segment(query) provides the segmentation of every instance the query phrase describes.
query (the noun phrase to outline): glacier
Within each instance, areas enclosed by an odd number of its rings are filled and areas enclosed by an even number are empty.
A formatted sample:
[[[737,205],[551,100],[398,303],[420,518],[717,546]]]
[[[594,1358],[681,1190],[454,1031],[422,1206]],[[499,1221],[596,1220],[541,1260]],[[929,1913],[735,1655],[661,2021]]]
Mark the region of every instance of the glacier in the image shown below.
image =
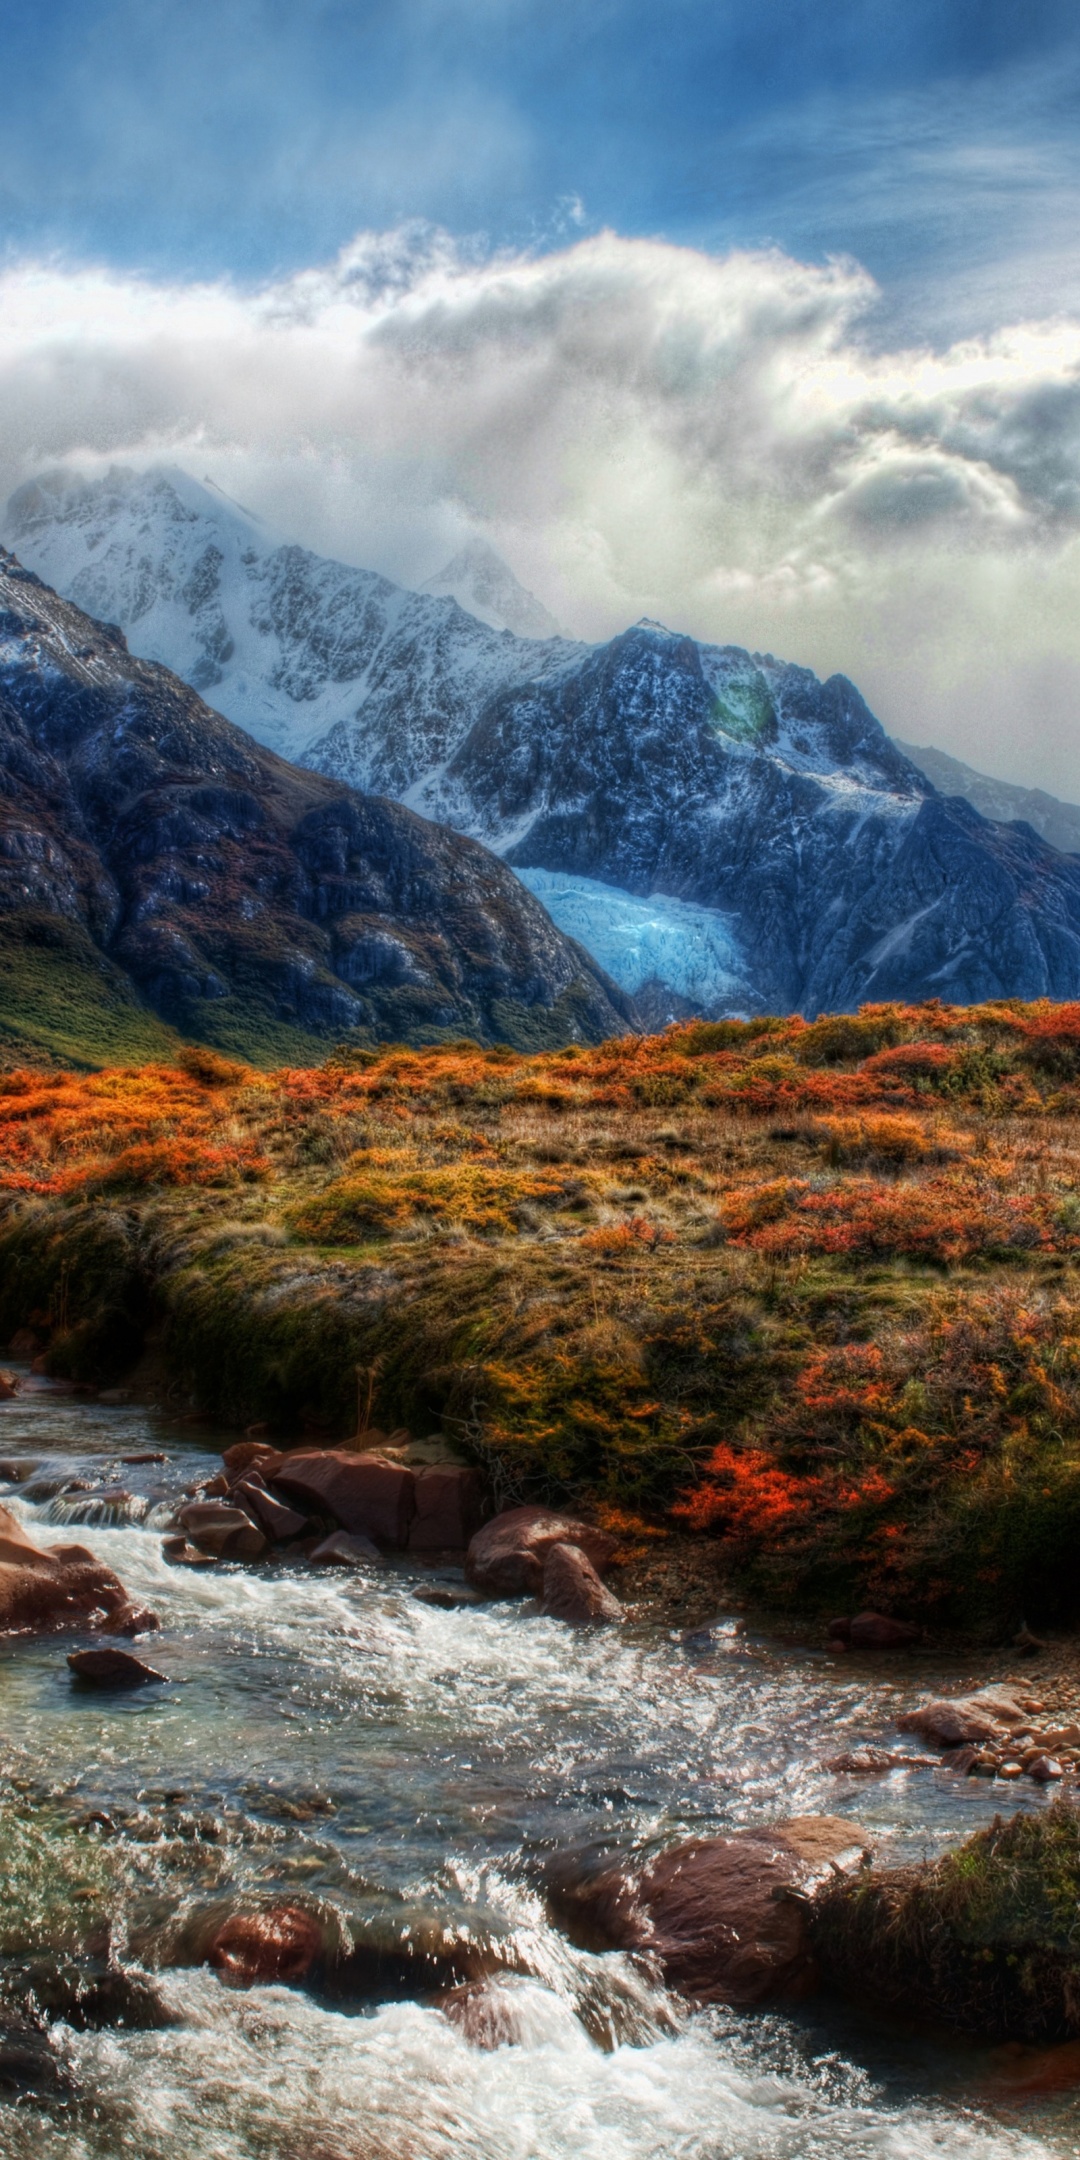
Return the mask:
[[[657,893],[644,898],[594,879],[521,866],[516,874],[550,914],[559,930],[580,942],[619,986],[633,996],[651,982],[660,982],[679,996],[706,1009],[742,1010],[756,1002],[748,993],[743,959],[729,918],[718,910]]]

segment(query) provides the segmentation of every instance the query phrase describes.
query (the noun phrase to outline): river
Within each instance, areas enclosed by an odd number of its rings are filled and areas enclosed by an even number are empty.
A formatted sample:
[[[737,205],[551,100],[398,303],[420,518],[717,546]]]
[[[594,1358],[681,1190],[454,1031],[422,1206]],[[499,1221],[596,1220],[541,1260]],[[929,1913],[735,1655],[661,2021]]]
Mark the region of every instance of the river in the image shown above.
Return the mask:
[[[0,1458],[34,1462],[34,1478],[1,1493],[41,1543],[85,1541],[162,1617],[162,1634],[137,1646],[167,1677],[167,1686],[108,1696],[72,1686],[62,1638],[11,1641],[1,1646],[0,1829],[10,1863],[0,1930],[60,1940],[69,1914],[107,1912],[122,1961],[151,1966],[209,1910],[238,1897],[315,1901],[348,1940],[406,1947],[428,1928],[511,1944],[520,1971],[499,1981],[513,2044],[478,2048],[405,1976],[346,2001],[279,1987],[232,1990],[202,1965],[167,1970],[158,1984],[172,2021],[157,2029],[52,2027],[52,2045],[66,2083],[50,2098],[0,2094],[0,2148],[5,2160],[518,2160],[907,2160],[958,2152],[977,2160],[1080,2152],[1080,2106],[1068,2093],[1026,2097],[1021,2057],[961,2046],[818,2002],[790,2015],[685,2014],[620,1956],[574,1949],[548,1919],[539,1884],[552,1854],[646,1845],[812,1810],[848,1814],[868,1828],[881,1855],[917,1857],[955,1841],[1003,1805],[1000,1791],[929,1768],[858,1780],[825,1772],[822,1759],[849,1745],[892,1740],[891,1711],[920,1688],[1001,1677],[978,1663],[855,1665],[719,1621],[689,1637],[654,1625],[578,1634],[518,1603],[443,1612],[414,1597],[427,1574],[399,1563],[348,1576],[284,1564],[186,1571],[162,1560],[161,1530],[181,1490],[215,1467],[224,1437],[31,1382],[0,1410]],[[132,1503],[98,1503],[92,1487],[123,1481]],[[150,1450],[169,1460],[124,1466],[120,1458]],[[1032,1787],[1006,1804],[1043,1805]],[[55,1488],[76,1478],[92,1489],[64,1495]]]

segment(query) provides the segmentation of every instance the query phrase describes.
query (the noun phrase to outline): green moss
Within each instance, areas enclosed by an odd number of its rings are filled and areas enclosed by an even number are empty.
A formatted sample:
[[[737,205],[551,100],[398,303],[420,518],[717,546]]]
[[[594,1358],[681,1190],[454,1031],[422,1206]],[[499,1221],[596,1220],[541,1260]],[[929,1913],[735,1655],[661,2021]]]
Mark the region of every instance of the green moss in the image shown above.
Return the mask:
[[[75,1208],[40,1202],[17,1204],[0,1229],[0,1339],[7,1340],[18,1328],[28,1324],[52,1331],[48,1369],[57,1376],[103,1383],[115,1379],[134,1362],[140,1352],[151,1300],[151,1288],[130,1219],[119,1210],[90,1204]]]
[[[832,1883],[817,1899],[811,1916],[815,1947],[827,1978],[862,1997],[872,1990],[886,2003],[992,2039],[1047,2042],[1080,2034],[1080,1812],[1060,1800],[1044,1813],[1000,1820],[931,1867],[866,1873],[856,1880]]]
[[[19,916],[17,923],[6,922],[0,935],[0,1051],[6,1062],[39,1061],[42,1056],[78,1068],[169,1059],[179,1046],[178,1034],[135,997],[129,978],[113,965],[78,927],[53,917],[40,920]]]

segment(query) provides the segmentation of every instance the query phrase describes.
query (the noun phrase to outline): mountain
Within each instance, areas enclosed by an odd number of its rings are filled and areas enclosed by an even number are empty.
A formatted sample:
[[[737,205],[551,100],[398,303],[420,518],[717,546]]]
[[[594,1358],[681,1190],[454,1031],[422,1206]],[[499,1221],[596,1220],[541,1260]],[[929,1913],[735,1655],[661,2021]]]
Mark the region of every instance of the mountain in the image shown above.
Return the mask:
[[[427,581],[421,589],[427,595],[454,598],[466,612],[496,630],[505,630],[520,638],[541,639],[561,636],[559,625],[539,600],[519,582],[502,558],[482,539],[469,540],[436,577]]]
[[[982,774],[961,761],[930,746],[920,748],[897,740],[898,746],[943,795],[963,796],[985,817],[998,822],[1025,821],[1050,845],[1065,852],[1080,854],[1080,805],[1063,801],[1039,789],[1021,787]]]
[[[232,718],[337,782],[384,793],[494,848],[657,1024],[690,1011],[823,1010],[877,998],[1080,995],[1079,867],[1024,824],[997,822],[946,790],[882,730],[851,683],[736,647],[702,644],[645,621],[603,646],[516,636],[474,619],[449,598],[407,593],[380,578],[272,541],[245,512],[180,474],[157,471],[82,484],[54,476],[18,492],[8,519],[30,561],[75,598],[124,625],[136,647],[209,684]]]
[[[350,776],[358,785],[395,795],[405,792],[421,750],[425,769],[446,757],[491,691],[523,674],[540,676],[566,652],[586,650],[551,638],[547,629],[524,641],[464,612],[453,598],[408,592],[382,577],[280,542],[240,505],[175,468],[136,473],[117,467],[93,483],[55,472],[19,489],[7,504],[4,537],[22,561],[91,615],[120,624],[134,653],[164,663],[267,746],[290,758],[363,711],[363,756],[352,759]]]
[[[6,551],[0,551],[0,1023],[7,1046],[34,1046],[86,1061],[160,1052],[175,1031],[260,1061],[307,1060],[355,1029],[369,1039],[440,1040],[449,1033],[540,1046],[623,1031],[633,1018],[629,1005],[500,862],[472,841],[430,825],[412,811],[289,764],[208,708],[197,694],[162,666],[131,657],[121,633],[61,599]]]

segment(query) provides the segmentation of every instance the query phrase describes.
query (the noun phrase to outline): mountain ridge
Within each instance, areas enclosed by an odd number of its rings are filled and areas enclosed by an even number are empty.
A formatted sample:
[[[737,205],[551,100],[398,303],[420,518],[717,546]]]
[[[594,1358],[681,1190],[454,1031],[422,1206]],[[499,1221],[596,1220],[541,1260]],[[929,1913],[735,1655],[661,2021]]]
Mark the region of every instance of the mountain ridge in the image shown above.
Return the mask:
[[[7,1033],[34,1039],[34,998],[55,1010],[59,977],[74,995],[83,979],[144,1046],[171,1030],[262,1062],[309,1061],[341,1038],[440,1040],[448,1033],[540,1045],[598,1037],[634,1025],[632,1008],[499,861],[467,839],[432,825],[397,803],[370,797],[282,759],[219,715],[168,669],[129,655],[122,632],[77,610],[4,551],[0,553],[0,936]],[[63,1037],[55,1018],[37,1028],[46,1049]]]

